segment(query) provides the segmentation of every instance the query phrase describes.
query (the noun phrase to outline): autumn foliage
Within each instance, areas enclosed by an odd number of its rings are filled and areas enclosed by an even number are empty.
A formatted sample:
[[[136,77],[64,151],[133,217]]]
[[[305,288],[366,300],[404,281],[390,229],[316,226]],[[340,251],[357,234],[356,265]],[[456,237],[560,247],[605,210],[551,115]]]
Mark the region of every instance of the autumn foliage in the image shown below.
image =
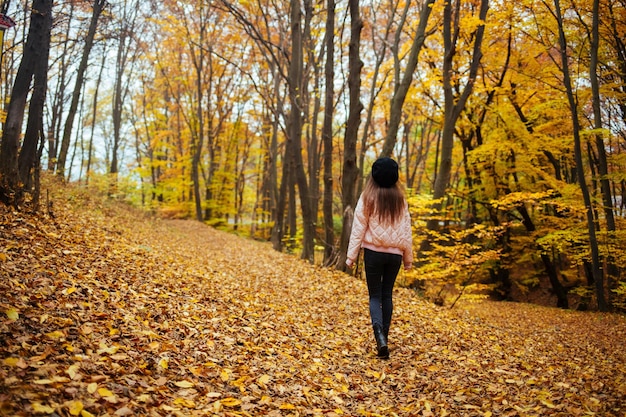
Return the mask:
[[[318,267],[272,249],[270,244],[240,238],[211,228],[199,222],[157,219],[101,196],[92,189],[51,187],[47,214],[17,212],[0,204],[0,415],[115,416],[138,415],[167,416],[241,415],[460,416],[622,416],[626,410],[626,354],[622,346],[626,335],[626,319],[619,315],[577,312],[515,303],[459,303],[452,309],[436,307],[410,289],[396,289],[395,316],[390,335],[391,358],[387,361],[376,359],[368,320],[366,287],[362,280],[336,271]]]

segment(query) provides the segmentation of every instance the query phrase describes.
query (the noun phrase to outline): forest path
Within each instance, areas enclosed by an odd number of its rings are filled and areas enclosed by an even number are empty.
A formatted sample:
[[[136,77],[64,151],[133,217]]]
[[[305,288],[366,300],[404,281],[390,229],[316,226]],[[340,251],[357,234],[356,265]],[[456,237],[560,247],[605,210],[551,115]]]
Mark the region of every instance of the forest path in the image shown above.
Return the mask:
[[[376,359],[368,315],[366,286],[362,280],[306,263],[295,257],[273,251],[269,245],[211,229],[196,221],[158,220],[76,189],[56,191],[54,218],[17,213],[0,206],[0,415],[152,415],[156,416],[255,415],[544,416],[626,416],[626,317],[616,315],[567,311],[524,304],[487,302],[448,309],[434,306],[409,289],[396,288],[394,318],[390,335],[390,360]]]

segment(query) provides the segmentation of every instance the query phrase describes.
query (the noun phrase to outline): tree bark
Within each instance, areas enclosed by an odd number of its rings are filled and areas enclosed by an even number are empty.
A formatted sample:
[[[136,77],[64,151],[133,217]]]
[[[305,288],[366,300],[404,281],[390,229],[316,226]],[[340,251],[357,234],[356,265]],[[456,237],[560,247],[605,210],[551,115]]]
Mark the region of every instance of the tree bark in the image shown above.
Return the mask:
[[[43,116],[47,90],[47,84],[48,66],[52,20],[51,14],[52,5],[51,2],[48,8],[40,11],[44,16],[43,26],[40,36],[40,56],[35,64],[33,76],[34,77],[33,88],[30,100],[27,124],[23,142],[18,159],[19,178],[26,189],[30,189],[33,183],[32,172],[36,165],[39,165],[39,154],[38,149],[40,141],[44,141],[43,132]]]
[[[30,25],[21,63],[16,75],[10,101],[7,108],[7,115],[3,131],[0,147],[0,172],[2,179],[0,185],[0,198],[3,202],[17,206],[21,201],[23,191],[19,175],[19,167],[18,162],[21,130],[24,117],[26,104],[31,82],[40,62],[48,57],[46,52],[49,47],[50,30],[52,19],[52,0],[33,0]]]
[[[586,209],[587,224],[589,236],[589,243],[591,252],[592,270],[595,286],[596,299],[599,311],[607,311],[609,307],[604,292],[604,277],[601,269],[594,214],[591,198],[586,181],[582,155],[582,150],[580,134],[580,127],[577,104],[575,99],[571,80],[569,72],[569,66],[567,52],[567,44],[563,24],[563,20],[559,0],[554,0],[555,10],[555,17],[557,21],[559,37],[559,43],[563,76],[563,81],[566,91],[572,118],[574,142],[574,150],[577,175],[583,198]]]
[[[301,17],[302,13],[299,0],[291,0],[291,59],[288,79],[291,108],[289,113],[288,130],[288,141],[292,142],[292,151],[291,156],[300,199],[302,215],[303,238],[302,245],[302,258],[313,263],[314,251],[314,242],[315,224],[312,211],[309,190],[302,154],[302,112],[303,106],[302,102],[303,76],[303,50]]]
[[[351,18],[351,36],[349,46],[349,73],[348,77],[349,95],[349,112],[344,139],[344,151],[342,181],[342,205],[344,213],[353,211],[356,205],[356,189],[359,171],[356,162],[356,147],[360,116],[363,106],[360,100],[360,73],[364,63],[360,58],[360,39],[363,23],[361,19],[358,0],[349,0],[348,5]],[[341,270],[345,270],[346,255],[352,223],[343,221],[337,267]]]
[[[323,153],[323,180],[324,184],[323,205],[323,212],[325,236],[324,241],[324,264],[328,265],[332,264],[335,249],[334,242],[335,238],[332,206],[333,200],[333,186],[332,169],[333,159],[332,132],[334,93],[334,52],[335,4],[335,0],[327,0],[326,39],[325,85],[324,104],[324,117],[322,131]]]
[[[390,157],[397,140],[397,135],[401,120],[403,106],[414,75],[418,60],[419,53],[424,43],[426,36],[426,29],[429,17],[431,13],[434,0],[427,0],[424,4],[420,16],[420,20],[414,38],[409,55],[406,68],[401,81],[394,92],[391,104],[389,125],[381,154],[382,157]]]
[[[607,230],[611,236],[616,230],[612,192],[608,174],[608,167],[606,151],[606,147],[603,135],[600,133],[603,126],[600,96],[600,89],[597,71],[598,67],[598,55],[600,39],[599,32],[599,0],[593,0],[592,21],[592,27],[590,39],[590,51],[591,55],[590,64],[590,78],[592,94],[592,105],[594,117],[594,128],[598,133],[595,134],[596,151],[598,154],[598,166],[600,186]],[[609,276],[613,278],[616,283],[619,278],[619,270],[615,264],[613,257],[609,255],[607,258],[607,271]]]
[[[76,81],[72,95],[70,106],[63,133],[60,150],[57,163],[57,174],[60,178],[64,178],[65,174],[65,167],[71,138],[72,130],[80,98],[80,94],[83,87],[84,79],[88,64],[90,52],[93,46],[96,31],[99,18],[106,4],[106,0],[94,0],[91,20],[82,55],[80,64],[77,70]]]
[[[455,88],[452,81],[453,73],[453,59],[456,53],[456,39],[458,32],[460,0],[457,0],[455,13],[452,12],[452,5],[449,1],[444,8],[443,30],[444,44],[443,77],[444,103],[444,125],[442,131],[440,161],[434,185],[433,196],[434,202],[433,207],[435,212],[441,211],[442,205],[441,200],[445,195],[450,179],[452,164],[452,154],[454,142],[454,129],[457,121],[473,89],[482,55],[481,48],[484,35],[485,25],[480,25],[476,31],[472,56],[467,84],[460,95],[455,96],[454,92]],[[489,6],[488,0],[481,0],[479,15],[481,21],[485,20]],[[438,220],[428,220],[427,226],[428,230],[435,230],[438,226]]]

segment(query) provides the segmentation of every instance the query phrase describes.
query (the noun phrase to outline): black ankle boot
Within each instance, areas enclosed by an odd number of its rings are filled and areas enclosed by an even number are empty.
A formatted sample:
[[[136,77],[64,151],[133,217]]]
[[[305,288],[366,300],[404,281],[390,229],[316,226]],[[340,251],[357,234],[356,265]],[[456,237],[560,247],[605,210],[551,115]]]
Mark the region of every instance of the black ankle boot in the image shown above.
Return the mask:
[[[373,326],[374,332],[375,337],[377,345],[377,356],[385,359],[389,357],[389,352],[387,343],[387,339],[385,335],[381,326],[377,324]]]

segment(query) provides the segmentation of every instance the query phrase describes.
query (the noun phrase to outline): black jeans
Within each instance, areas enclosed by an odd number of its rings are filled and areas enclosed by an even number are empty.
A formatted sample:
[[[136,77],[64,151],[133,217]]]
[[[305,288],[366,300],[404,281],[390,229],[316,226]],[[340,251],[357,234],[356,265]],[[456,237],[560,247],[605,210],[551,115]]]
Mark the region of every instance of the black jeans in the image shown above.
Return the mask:
[[[364,249],[364,265],[369,295],[369,306],[372,325],[380,325],[386,334],[388,333],[391,321],[393,310],[393,298],[392,300],[393,289],[397,275],[402,264],[402,255],[374,251],[368,249]]]

